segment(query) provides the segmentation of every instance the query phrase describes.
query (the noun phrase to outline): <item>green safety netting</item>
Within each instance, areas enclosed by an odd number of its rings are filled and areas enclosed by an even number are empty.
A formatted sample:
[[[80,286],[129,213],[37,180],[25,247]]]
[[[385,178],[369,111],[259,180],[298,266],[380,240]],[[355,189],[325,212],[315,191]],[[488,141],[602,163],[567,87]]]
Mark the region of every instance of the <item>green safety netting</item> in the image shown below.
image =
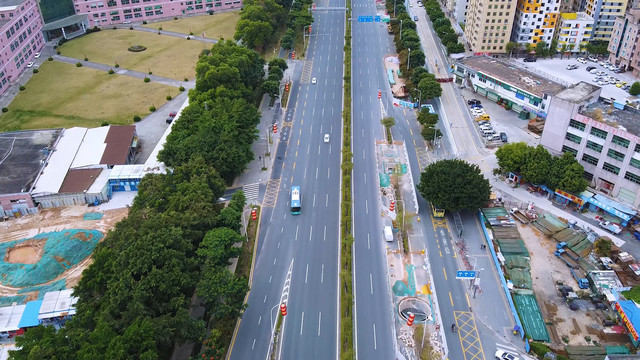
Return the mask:
[[[524,243],[519,237],[515,239],[496,239],[503,255],[510,255],[529,256],[529,253]]]
[[[505,261],[505,267],[510,268],[517,268],[530,269],[530,266],[529,261],[526,257],[520,256],[504,255]]]
[[[399,280],[397,280],[394,284],[392,288],[393,293],[397,296],[403,297],[407,295],[409,291],[407,286],[403,281]]]
[[[64,290],[66,287],[66,279],[61,279],[45,285],[37,286],[26,287],[19,290],[18,291],[19,294],[24,294],[36,291],[38,291],[38,299],[42,299],[44,297],[45,293],[55,291]]]
[[[538,341],[544,341],[549,342],[550,338],[536,299],[531,291],[520,291],[517,293],[513,294],[513,300],[515,304],[526,334],[532,339]]]
[[[90,213],[85,213],[83,217],[83,220],[101,220],[104,214],[99,212],[88,212]]]
[[[0,254],[7,254],[7,251],[26,241],[34,242],[34,246],[42,246],[42,253],[40,259],[35,264],[15,263],[6,262],[6,256],[0,263],[0,282],[6,286],[21,287],[34,286],[48,282],[54,279],[66,270],[71,268],[89,256],[102,237],[102,233],[96,230],[85,230],[71,229],[58,232],[42,233],[32,238],[0,243]]]
[[[630,354],[629,348],[626,346],[622,345],[618,345],[616,346],[605,346],[605,350],[607,355],[620,354]]]
[[[380,181],[380,186],[383,187],[389,187],[390,185],[390,179],[389,175],[384,173],[380,173],[379,175]]]
[[[513,283],[514,286],[521,289],[532,289],[532,279],[528,269],[524,268],[505,268],[505,272]]]
[[[25,295],[16,295],[18,296],[14,296],[0,297],[0,306],[9,306],[13,304],[14,302],[18,304],[22,304],[26,303],[27,296]]]
[[[416,290],[416,288],[414,278],[414,273],[415,265],[409,264],[405,265],[405,267],[408,274],[408,296],[415,296]]]

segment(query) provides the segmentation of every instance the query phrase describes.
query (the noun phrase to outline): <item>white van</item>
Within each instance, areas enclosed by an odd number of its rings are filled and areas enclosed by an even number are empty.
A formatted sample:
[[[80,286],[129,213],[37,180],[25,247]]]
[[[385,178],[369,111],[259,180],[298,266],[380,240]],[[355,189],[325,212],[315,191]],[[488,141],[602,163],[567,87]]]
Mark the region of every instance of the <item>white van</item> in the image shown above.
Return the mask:
[[[385,226],[384,229],[384,236],[386,241],[388,242],[392,242],[393,240],[393,236],[392,227],[390,226]]]

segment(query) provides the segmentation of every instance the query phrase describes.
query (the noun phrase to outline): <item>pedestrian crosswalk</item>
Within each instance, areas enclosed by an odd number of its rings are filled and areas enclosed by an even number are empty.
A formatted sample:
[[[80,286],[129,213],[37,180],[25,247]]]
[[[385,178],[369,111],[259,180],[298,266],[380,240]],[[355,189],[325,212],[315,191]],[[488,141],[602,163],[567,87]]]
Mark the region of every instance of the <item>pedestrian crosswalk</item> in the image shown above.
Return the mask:
[[[242,189],[246,198],[247,202],[250,202],[258,200],[259,194],[259,183],[252,183],[254,184],[249,184],[243,185]]]
[[[313,62],[310,60],[305,60],[303,66],[302,75],[300,83],[303,84],[310,83],[311,81],[311,75]]]

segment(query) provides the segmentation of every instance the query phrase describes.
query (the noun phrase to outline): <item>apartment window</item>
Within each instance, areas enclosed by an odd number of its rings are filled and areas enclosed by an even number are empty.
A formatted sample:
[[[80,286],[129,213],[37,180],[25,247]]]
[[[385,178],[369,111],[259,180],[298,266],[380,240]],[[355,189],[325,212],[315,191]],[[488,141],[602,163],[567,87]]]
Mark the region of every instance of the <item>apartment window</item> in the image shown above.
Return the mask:
[[[596,128],[591,128],[590,134],[595,136],[599,138],[606,139],[606,138],[608,134],[607,132]]]
[[[640,184],[640,176],[637,175],[630,172],[626,172],[624,178],[628,180],[637,184]]]
[[[162,15],[163,13],[163,11],[161,10],[155,10],[155,15]]]
[[[621,146],[625,148],[628,148],[630,144],[630,141],[628,140],[615,135],[614,135],[611,142],[614,144]]]
[[[612,149],[609,149],[607,155],[608,156],[612,158],[617,160],[622,161],[624,160],[624,154],[619,152]]]
[[[570,127],[575,128],[579,130],[584,131],[586,126],[584,123],[571,119],[569,125]]]
[[[590,149],[599,153],[602,151],[603,147],[603,146],[591,141],[587,141],[586,147],[589,149]]]
[[[635,146],[634,150],[635,152],[640,153],[640,143],[637,143]]]
[[[562,151],[563,153],[566,152],[572,153],[575,157],[576,156],[578,152],[577,150],[572,148],[565,145],[565,146],[562,147]]]
[[[145,11],[149,11],[153,9],[152,8],[151,6],[148,6],[144,8]]]
[[[634,167],[640,169],[640,160],[638,160],[634,158],[633,157],[630,161],[629,165]]]
[[[145,16],[153,16],[153,11],[146,11],[145,14]]]
[[[109,7],[113,7],[117,6],[117,2],[114,0],[110,0],[107,2],[107,6]]]
[[[118,11],[112,11],[108,14],[113,15],[118,15]]]
[[[123,5],[127,5],[130,4],[130,0],[121,0],[121,4]]]
[[[129,14],[133,11],[130,9],[125,9],[124,8],[123,13],[128,14]],[[131,18],[130,16],[129,18]],[[126,16],[125,17],[126,19]]]
[[[587,154],[583,154],[582,159],[582,161],[592,165],[597,165],[598,163],[598,159],[595,157],[591,156]]]
[[[610,172],[616,175],[618,175],[620,171],[620,168],[606,162],[603,165],[602,169],[606,171]]]
[[[113,16],[112,18],[111,16],[111,21],[118,21],[120,20],[120,16]]]
[[[134,17],[130,14],[126,14],[125,16],[124,14],[124,19],[131,19]],[[126,11],[125,9],[124,11]]]
[[[576,135],[569,133],[567,133],[565,138],[570,141],[575,143],[580,144],[582,138]]]

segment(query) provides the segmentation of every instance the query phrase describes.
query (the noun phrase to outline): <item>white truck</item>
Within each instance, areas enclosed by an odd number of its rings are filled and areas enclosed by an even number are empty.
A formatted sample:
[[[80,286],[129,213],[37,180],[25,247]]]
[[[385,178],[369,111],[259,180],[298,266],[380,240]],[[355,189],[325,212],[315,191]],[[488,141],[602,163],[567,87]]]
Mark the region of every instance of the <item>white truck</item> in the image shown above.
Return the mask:
[[[622,230],[622,228],[617,224],[607,221],[600,221],[599,225],[600,227],[605,229],[616,235],[620,233]]]
[[[384,229],[384,237],[387,242],[391,242],[394,240],[392,228],[391,226],[385,226]]]

